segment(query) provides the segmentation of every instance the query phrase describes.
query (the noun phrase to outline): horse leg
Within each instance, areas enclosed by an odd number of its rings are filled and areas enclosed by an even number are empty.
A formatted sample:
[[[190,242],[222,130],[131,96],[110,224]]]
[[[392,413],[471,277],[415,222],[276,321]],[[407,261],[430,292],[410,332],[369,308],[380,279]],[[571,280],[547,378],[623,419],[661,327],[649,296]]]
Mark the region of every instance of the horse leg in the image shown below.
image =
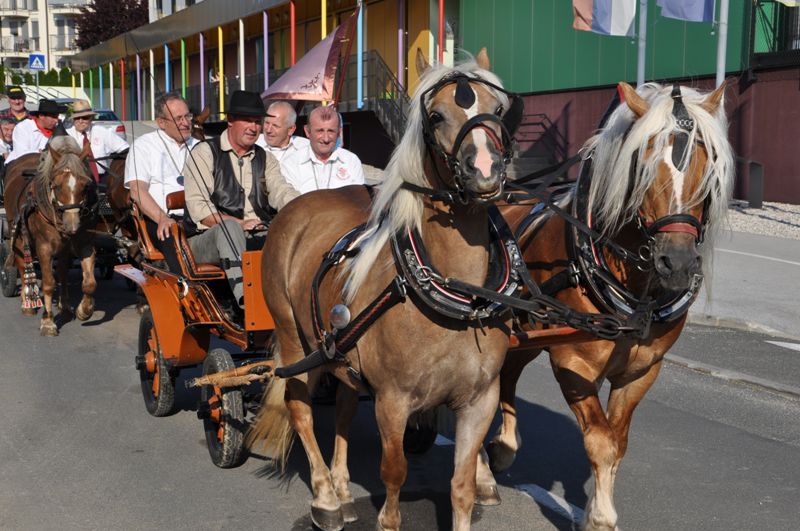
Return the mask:
[[[473,402],[459,409],[456,413],[457,420],[456,429],[455,461],[454,472],[451,481],[451,499],[453,515],[453,523],[451,527],[455,530],[464,531],[470,528],[472,512],[476,497],[476,481],[478,454],[497,407],[499,395],[499,378],[495,378],[483,394]]]
[[[313,428],[313,419],[309,389],[307,383],[299,378],[290,378],[286,384],[286,405],[291,418],[292,426],[300,438],[306,453],[310,468],[310,476],[313,498],[311,505],[311,515],[314,525],[326,531],[332,531],[342,529],[344,523],[341,505],[334,489],[331,477],[331,473],[324,460],[318,445]]]
[[[59,332],[53,318],[53,310],[52,303],[55,286],[55,280],[53,272],[51,249],[46,243],[37,247],[37,254],[39,260],[42,278],[43,311],[40,326],[40,334],[43,336],[57,336]]]
[[[483,506],[495,506],[501,503],[496,481],[490,467],[490,462],[488,454],[484,448],[480,446],[476,466],[476,493],[475,504]]]
[[[406,402],[393,395],[377,395],[375,405],[375,414],[382,442],[381,477],[386,489],[386,500],[378,516],[378,523],[377,528],[381,530],[396,530],[400,528],[401,518],[399,507],[399,498],[400,490],[407,477],[407,461],[404,453],[403,442],[407,422],[410,413]]]
[[[334,451],[331,467],[331,477],[333,485],[341,506],[344,523],[353,522],[358,519],[353,498],[349,488],[350,479],[347,459],[349,431],[358,406],[358,391],[341,382],[338,387],[336,399],[336,431]]]
[[[94,275],[95,261],[95,248],[92,246],[84,250],[83,256],[81,260],[82,278],[82,288],[83,296],[79,305],[76,309],[76,317],[82,321],[88,320],[92,315],[94,311],[94,305],[93,294],[96,289],[96,280]]]
[[[57,271],[59,284],[59,302],[58,304],[59,314],[62,320],[72,320],[73,311],[69,303],[68,286],[67,278],[70,265],[70,255],[68,249],[59,254],[58,261],[58,267]]]
[[[489,461],[492,471],[501,472],[509,468],[513,462],[517,452],[521,445],[521,439],[518,428],[517,413],[515,402],[517,384],[524,368],[540,354],[541,350],[528,351],[524,350],[516,351],[510,351],[506,358],[500,373],[500,406],[502,418],[502,422],[497,432],[487,447]]]

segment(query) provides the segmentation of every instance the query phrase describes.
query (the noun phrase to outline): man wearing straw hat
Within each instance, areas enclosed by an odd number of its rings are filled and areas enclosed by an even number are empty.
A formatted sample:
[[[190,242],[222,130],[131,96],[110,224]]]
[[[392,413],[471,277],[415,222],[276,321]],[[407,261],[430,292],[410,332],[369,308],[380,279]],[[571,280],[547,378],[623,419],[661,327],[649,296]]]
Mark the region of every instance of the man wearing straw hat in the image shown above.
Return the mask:
[[[120,153],[128,149],[129,144],[107,128],[93,126],[93,120],[97,113],[92,110],[88,100],[77,100],[73,105],[71,117],[73,125],[67,129],[67,134],[72,137],[82,146],[90,145],[92,153],[92,157],[89,161],[90,170],[96,182],[100,183],[102,176],[106,173],[107,163],[96,163],[94,159],[103,159],[111,154]]]
[[[6,161],[6,165],[26,154],[41,152],[46,146],[59,122],[59,114],[65,112],[65,108],[57,104],[54,100],[41,99],[37,110],[31,112],[32,117],[24,120],[15,127],[12,138],[13,149]]]

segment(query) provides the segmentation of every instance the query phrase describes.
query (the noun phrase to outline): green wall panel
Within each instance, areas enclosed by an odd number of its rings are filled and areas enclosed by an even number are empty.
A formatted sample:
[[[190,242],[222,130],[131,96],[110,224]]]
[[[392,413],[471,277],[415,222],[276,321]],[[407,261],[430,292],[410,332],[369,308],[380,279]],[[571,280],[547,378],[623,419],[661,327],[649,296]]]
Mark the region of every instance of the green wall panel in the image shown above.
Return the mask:
[[[483,46],[487,46],[494,69],[509,89],[520,92],[537,92],[614,84],[621,80],[635,82],[637,61],[637,42],[635,37],[614,37],[573,30],[572,3],[568,0],[460,0],[459,44],[466,50],[475,53]],[[654,0],[649,0],[648,11],[646,80],[660,80],[668,78],[713,75],[716,67],[717,24],[686,22],[663,18]],[[746,14],[750,7],[750,0],[730,0],[726,71],[737,71],[745,68],[747,40]]]

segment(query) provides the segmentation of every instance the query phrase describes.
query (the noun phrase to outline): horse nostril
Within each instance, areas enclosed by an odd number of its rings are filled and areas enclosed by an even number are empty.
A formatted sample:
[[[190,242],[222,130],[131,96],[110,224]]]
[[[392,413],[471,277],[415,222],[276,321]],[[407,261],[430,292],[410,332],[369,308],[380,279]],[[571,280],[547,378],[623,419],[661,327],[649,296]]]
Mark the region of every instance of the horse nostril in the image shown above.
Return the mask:
[[[662,255],[656,259],[655,267],[657,271],[660,275],[664,277],[668,277],[672,274],[673,270],[673,265],[670,257],[666,255]]]
[[[475,157],[471,155],[467,155],[464,159],[464,162],[466,167],[469,171],[474,172],[476,168],[475,167]]]

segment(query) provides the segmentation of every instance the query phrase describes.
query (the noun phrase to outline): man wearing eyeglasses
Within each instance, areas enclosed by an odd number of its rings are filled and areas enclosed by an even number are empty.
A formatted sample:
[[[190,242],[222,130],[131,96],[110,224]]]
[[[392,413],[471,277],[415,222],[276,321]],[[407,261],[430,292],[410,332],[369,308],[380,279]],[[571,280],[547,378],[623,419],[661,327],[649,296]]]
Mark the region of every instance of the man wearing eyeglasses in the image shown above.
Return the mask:
[[[145,217],[148,232],[152,241],[165,256],[169,268],[174,271],[180,270],[170,232],[170,227],[177,222],[172,216],[183,216],[183,210],[167,211],[166,198],[169,193],[184,190],[183,168],[191,150],[199,142],[191,136],[193,115],[189,111],[187,104],[178,93],[172,92],[161,95],[155,102],[157,130],[139,137],[134,143],[126,160],[124,186],[129,189],[131,197]]]
[[[73,125],[67,129],[67,134],[75,139],[81,147],[89,144],[92,154],[89,163],[90,170],[96,182],[100,183],[108,165],[108,161],[99,163],[95,162],[95,159],[102,159],[112,154],[119,153],[129,149],[129,144],[111,131],[102,127],[93,127],[93,120],[97,113],[92,110],[88,100],[78,100],[73,105],[71,117]]]

